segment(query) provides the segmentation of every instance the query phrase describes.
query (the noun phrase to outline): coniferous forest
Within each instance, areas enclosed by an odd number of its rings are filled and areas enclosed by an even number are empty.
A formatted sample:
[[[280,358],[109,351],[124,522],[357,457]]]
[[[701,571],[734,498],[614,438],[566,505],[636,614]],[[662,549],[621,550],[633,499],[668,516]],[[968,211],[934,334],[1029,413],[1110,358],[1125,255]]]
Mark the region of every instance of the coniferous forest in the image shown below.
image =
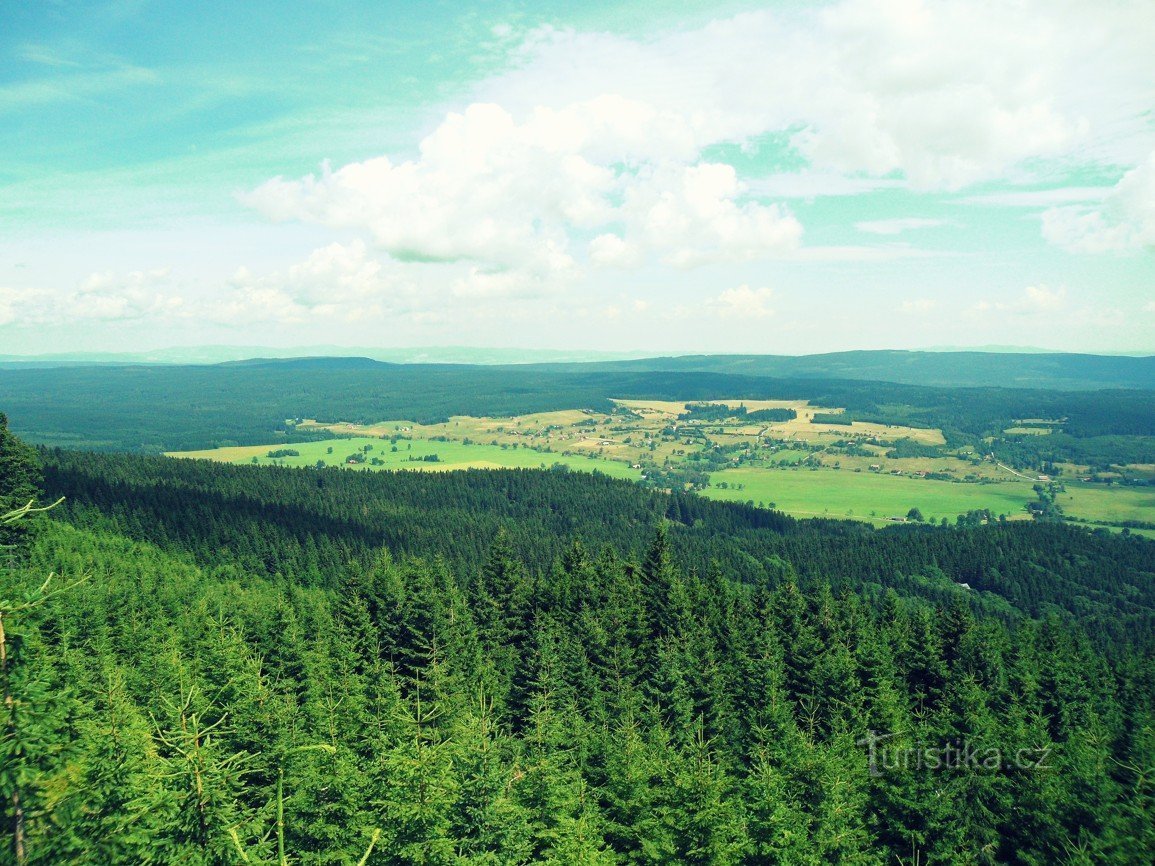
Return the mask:
[[[699,0],[0,1],[0,866],[1155,866],[1155,0]]]
[[[133,455],[34,450],[0,429],[0,496],[6,557],[0,587],[0,790],[4,838],[0,864],[378,864],[1147,863],[1155,856],[1155,595],[1153,542],[1042,522],[872,529],[859,523],[795,520],[775,512],[654,491],[592,474],[522,470],[424,474],[243,467]],[[65,498],[45,514],[24,508]]]

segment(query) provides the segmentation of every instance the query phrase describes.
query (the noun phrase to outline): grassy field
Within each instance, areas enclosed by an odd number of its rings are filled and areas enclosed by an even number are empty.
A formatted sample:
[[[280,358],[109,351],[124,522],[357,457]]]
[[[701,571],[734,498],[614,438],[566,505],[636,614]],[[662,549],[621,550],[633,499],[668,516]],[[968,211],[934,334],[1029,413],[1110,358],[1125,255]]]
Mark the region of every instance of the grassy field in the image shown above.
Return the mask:
[[[780,510],[799,515],[816,515],[878,520],[905,515],[910,508],[918,507],[927,519],[950,519],[969,510],[987,508],[995,514],[1006,514],[1010,518],[1025,517],[1025,505],[1036,498],[1030,482],[1004,481],[983,484],[954,482],[842,470],[780,470],[742,467],[711,474],[711,487],[702,493],[707,497],[734,501],[774,502]],[[1057,502],[1066,515],[1086,520],[1119,523],[1125,521],[1152,521],[1155,516],[1155,492],[1144,488],[1106,487],[1068,483],[1065,493],[1058,494]],[[724,482],[728,489],[717,487]]]
[[[1006,514],[1010,517],[1025,516],[1025,505],[1035,497],[1030,485],[1012,482],[984,484],[967,484],[870,473],[828,470],[777,470],[754,468],[734,468],[711,474],[711,486],[702,495],[721,500],[773,503],[780,510],[801,516],[849,517],[882,522],[891,517],[904,517],[912,507],[918,507],[928,520],[953,519],[958,515],[974,509],[988,508],[995,514]],[[727,489],[718,488],[725,481]]]
[[[633,411],[607,414],[581,408],[503,418],[456,416],[440,424],[422,425],[401,419],[365,425],[302,421],[299,429],[329,432],[337,437],[313,443],[226,448],[172,455],[239,463],[344,466],[353,469],[440,471],[473,468],[549,468],[555,464],[636,480],[662,466],[691,466],[690,461],[716,448],[745,459],[743,466],[712,472],[706,497],[766,504],[799,516],[848,517],[883,525],[917,507],[928,520],[954,519],[970,510],[983,509],[1015,519],[1027,518],[1026,505],[1036,499],[1032,478],[1021,477],[989,460],[977,461],[965,454],[901,458],[885,457],[895,440],[909,438],[928,444],[942,444],[942,432],[855,422],[852,426],[812,424],[815,412],[841,412],[800,401],[713,401],[749,409],[792,408],[799,414],[796,420],[774,424],[749,424],[741,417],[712,421],[678,420],[687,405],[681,402],[618,400],[619,406]],[[1126,521],[1155,522],[1155,495],[1147,488],[1109,487],[1070,481],[1057,500],[1064,513],[1074,518],[1117,525]],[[270,458],[267,453],[280,447],[300,451],[299,457]],[[958,481],[915,477],[920,473],[940,474]],[[779,468],[804,462],[819,464],[819,468]],[[364,454],[364,463],[346,464],[349,455]],[[1023,429],[1047,427],[1027,421],[1017,422]],[[1069,467],[1064,478],[1072,477],[1080,467]],[[436,462],[422,459],[436,454]]]
[[[574,470],[602,472],[613,477],[639,479],[641,473],[623,462],[588,456],[542,453],[523,447],[431,441],[419,439],[398,441],[394,452],[389,441],[376,438],[356,437],[286,445],[249,446],[171,453],[173,457],[210,459],[228,463],[297,466],[315,466],[319,460],[328,466],[347,466],[351,469],[375,470],[447,471],[471,468],[548,468],[558,462]],[[267,453],[284,447],[300,452],[299,456],[268,458]],[[365,454],[366,463],[346,465],[347,458],[356,453]],[[426,462],[420,458],[436,454],[439,462]],[[379,466],[369,463],[374,458],[382,461]],[[367,446],[372,446],[369,452],[362,451]]]
[[[1109,488],[1099,485],[1067,483],[1065,493],[1059,493],[1056,502],[1066,514],[1090,520],[1114,522],[1133,521],[1155,522],[1155,488],[1125,487],[1116,486]]]

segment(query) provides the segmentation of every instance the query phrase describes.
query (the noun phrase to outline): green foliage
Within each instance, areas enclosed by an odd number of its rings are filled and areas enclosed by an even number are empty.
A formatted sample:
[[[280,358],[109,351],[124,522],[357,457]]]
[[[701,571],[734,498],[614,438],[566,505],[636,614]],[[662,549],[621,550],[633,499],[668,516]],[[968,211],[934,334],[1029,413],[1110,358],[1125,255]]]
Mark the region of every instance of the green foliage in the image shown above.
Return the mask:
[[[811,423],[848,426],[852,425],[854,419],[850,415],[839,413],[814,413],[811,417]]]
[[[8,626],[0,722],[0,864],[602,864],[1151,862],[1155,701],[1150,610],[1151,544],[1048,524],[869,527],[821,521],[811,523],[574,473],[503,472],[397,477],[49,453],[45,480],[71,497],[31,540],[19,566],[0,572],[0,622]],[[998,765],[919,764],[915,757],[946,746],[998,750]],[[22,855],[13,846],[17,815],[22,818]]]
[[[944,452],[941,447],[924,444],[908,437],[904,437],[895,441],[892,448],[886,452],[886,457],[895,459],[904,458],[934,458],[943,456]]]
[[[10,432],[6,415],[0,411],[0,516],[8,514],[34,501],[39,493],[41,478],[39,461],[35,451]],[[6,520],[0,519],[0,546],[20,544],[28,530],[28,521]]]
[[[869,382],[846,380],[847,367],[836,364],[802,373],[764,358],[728,365],[724,359],[666,359],[594,365],[521,365],[510,367],[449,365],[394,365],[353,358],[322,358],[198,366],[78,367],[0,370],[6,408],[30,440],[49,445],[155,453],[213,448],[226,442],[243,445],[308,441],[330,437],[326,432],[300,429],[290,418],[311,417],[324,421],[377,422],[386,418],[407,418],[423,423],[441,422],[453,415],[500,416],[582,407],[614,412],[611,397],[702,402],[730,399],[810,400],[814,405],[846,408],[846,414],[822,417],[822,423],[847,424],[854,420],[943,429],[951,447],[995,436],[994,448],[1004,459],[1045,453],[1049,460],[1077,457],[1092,463],[1152,462],[1155,436],[1155,415],[1150,410],[1152,391],[1119,389],[1074,391],[995,387],[942,387],[960,385],[958,362],[945,353],[930,353],[921,363],[946,364],[948,369],[920,384],[894,384],[894,363],[883,364]],[[1046,356],[1044,368],[1029,380],[1047,388],[1057,365],[1070,364],[1072,369],[1059,386],[1101,387],[1103,381],[1125,381],[1151,388],[1151,359]],[[1003,437],[1002,431],[1021,418],[1064,419],[1060,433],[1034,437]],[[1144,365],[1126,376],[1077,369],[1097,365]],[[1030,356],[970,356],[999,366],[1032,360]],[[1024,379],[1004,373],[989,376],[988,386]],[[746,412],[753,423],[781,420]],[[892,353],[868,353],[885,359]]]

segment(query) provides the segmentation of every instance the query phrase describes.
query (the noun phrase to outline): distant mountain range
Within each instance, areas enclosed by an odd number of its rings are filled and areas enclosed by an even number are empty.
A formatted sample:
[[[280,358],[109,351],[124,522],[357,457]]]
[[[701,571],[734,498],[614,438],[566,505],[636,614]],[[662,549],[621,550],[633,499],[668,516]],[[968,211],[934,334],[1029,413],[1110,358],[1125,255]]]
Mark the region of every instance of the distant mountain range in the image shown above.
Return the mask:
[[[656,357],[594,352],[446,347],[398,349],[360,349],[322,346],[296,349],[273,349],[266,347],[190,347],[147,353],[117,354],[76,353],[38,356],[0,355],[0,367],[23,368],[72,366],[299,362],[303,359],[355,359],[368,365],[376,363],[439,365],[446,364],[531,367],[554,372],[692,372],[788,379],[848,379],[943,387],[1001,387],[1076,390],[1111,388],[1155,389],[1155,356],[1096,355],[1034,351],[925,351],[869,350],[798,356],[772,355],[695,355]]]
[[[750,355],[700,355],[613,361],[579,365],[588,370],[627,371],[707,372],[774,378],[856,379],[942,387],[1000,387],[1078,390],[1109,388],[1155,389],[1155,356],[1137,357],[1058,353],[1015,353],[967,351],[919,351],[871,350],[800,356]]]
[[[211,364],[257,359],[292,359],[306,357],[363,357],[385,362],[409,364],[432,363],[480,364],[484,365],[558,362],[576,363],[643,358],[646,352],[605,352],[574,350],[554,350],[454,347],[371,348],[324,345],[283,348],[263,346],[210,346],[178,347],[147,352],[118,353],[74,352],[25,356],[0,354],[0,366],[65,366],[103,364]]]

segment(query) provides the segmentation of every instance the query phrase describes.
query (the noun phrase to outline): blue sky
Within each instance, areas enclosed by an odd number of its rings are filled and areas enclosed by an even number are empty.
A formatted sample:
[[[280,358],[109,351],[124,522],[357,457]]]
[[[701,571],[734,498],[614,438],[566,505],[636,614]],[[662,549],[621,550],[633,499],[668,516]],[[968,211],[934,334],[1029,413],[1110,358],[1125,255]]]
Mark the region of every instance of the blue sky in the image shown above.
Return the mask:
[[[194,344],[403,346],[460,345],[660,352],[809,352],[856,348],[1017,345],[1080,351],[1155,351],[1155,15],[1147,2],[939,2],[856,0],[834,3],[160,3],[126,0],[113,3],[0,3],[0,353],[141,350]]]

